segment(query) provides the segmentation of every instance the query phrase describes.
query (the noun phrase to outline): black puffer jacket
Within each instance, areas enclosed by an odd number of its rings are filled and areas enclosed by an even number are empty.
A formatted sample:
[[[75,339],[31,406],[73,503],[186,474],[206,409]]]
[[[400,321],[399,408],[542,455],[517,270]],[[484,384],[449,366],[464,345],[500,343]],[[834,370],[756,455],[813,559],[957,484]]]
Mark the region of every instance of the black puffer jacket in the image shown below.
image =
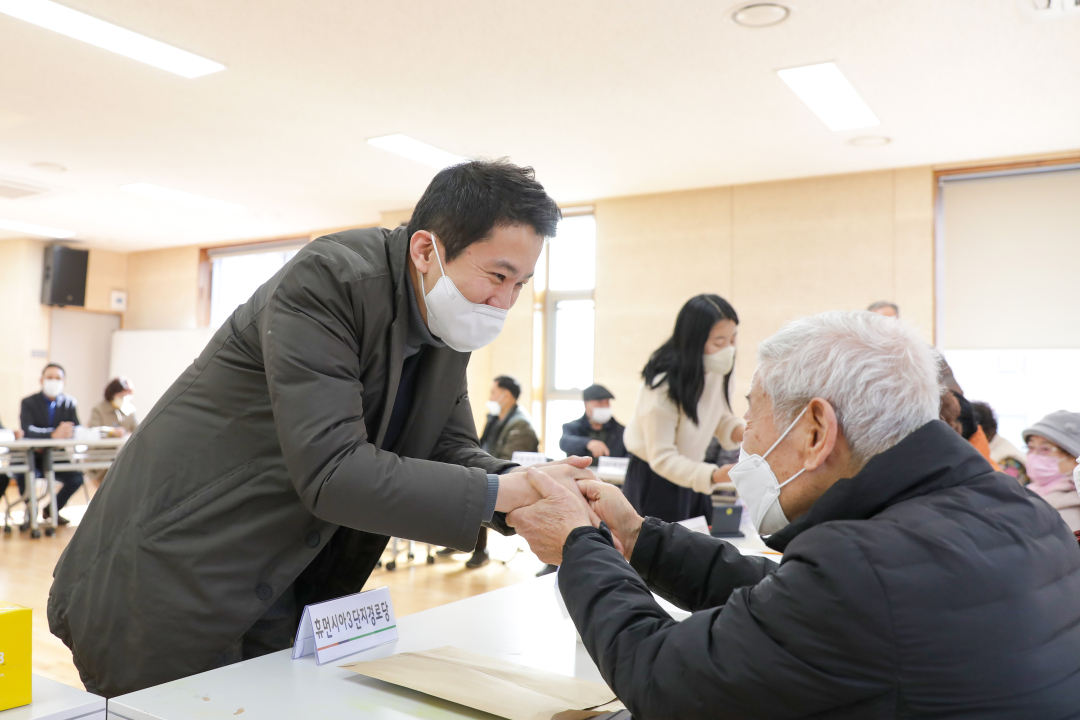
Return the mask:
[[[650,519],[644,524],[629,566],[598,530],[576,529],[566,543],[560,575],[560,591],[588,649],[607,681],[637,720],[717,718],[1029,718],[1043,720],[1080,717],[1080,549],[1055,509],[1005,475],[994,471],[972,446],[942,422],[934,420],[870,462],[856,477],[839,481],[803,516],[770,539],[769,545],[786,552],[780,566],[763,558],[745,557],[725,542]],[[648,588],[695,614],[676,624],[651,598]]]

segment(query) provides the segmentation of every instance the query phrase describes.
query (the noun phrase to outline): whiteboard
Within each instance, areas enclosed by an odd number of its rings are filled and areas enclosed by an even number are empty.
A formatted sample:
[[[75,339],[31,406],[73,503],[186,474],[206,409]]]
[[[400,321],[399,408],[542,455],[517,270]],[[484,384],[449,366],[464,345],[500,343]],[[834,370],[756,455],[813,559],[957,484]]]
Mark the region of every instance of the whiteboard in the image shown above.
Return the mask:
[[[140,421],[147,416],[153,407],[175,381],[201,353],[216,332],[212,327],[192,330],[121,330],[113,333],[110,372],[111,377],[125,376],[130,380],[135,390],[133,401]]]

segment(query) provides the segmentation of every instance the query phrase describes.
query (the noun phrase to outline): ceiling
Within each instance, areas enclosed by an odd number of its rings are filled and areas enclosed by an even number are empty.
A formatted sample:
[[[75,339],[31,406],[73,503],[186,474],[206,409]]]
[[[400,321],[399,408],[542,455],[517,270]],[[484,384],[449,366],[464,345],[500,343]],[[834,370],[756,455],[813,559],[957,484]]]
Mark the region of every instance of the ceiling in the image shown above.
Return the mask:
[[[507,157],[534,167],[551,194],[563,204],[614,196],[905,166],[1080,149],[1080,15],[1047,21],[1024,9],[1024,0],[792,0],[793,16],[774,28],[748,29],[731,22],[729,0],[448,0],[306,0],[60,0],[75,9],[225,64],[226,71],[188,80],[0,14],[0,178],[50,188],[40,195],[0,200],[0,218],[75,230],[76,238],[95,246],[123,250],[277,236],[379,221],[379,212],[412,206],[435,171],[366,144],[369,137],[401,132],[462,156]],[[777,77],[775,70],[834,60],[883,123],[874,129],[830,132]],[[221,214],[123,193],[119,186],[147,182],[245,205],[245,212]],[[885,147],[855,147],[844,141],[867,133],[893,138]],[[64,165],[63,174],[32,167],[41,162]]]

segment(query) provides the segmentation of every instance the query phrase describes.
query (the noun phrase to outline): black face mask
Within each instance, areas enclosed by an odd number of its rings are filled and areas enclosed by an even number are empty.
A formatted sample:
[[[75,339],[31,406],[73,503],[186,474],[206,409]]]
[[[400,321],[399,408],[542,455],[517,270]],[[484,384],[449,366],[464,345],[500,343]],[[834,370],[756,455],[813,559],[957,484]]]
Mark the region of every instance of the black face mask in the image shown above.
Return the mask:
[[[960,405],[960,413],[958,419],[962,426],[962,434],[965,439],[969,440],[977,431],[979,426],[976,420],[973,406],[964,396],[954,391],[950,391],[957,399]]]

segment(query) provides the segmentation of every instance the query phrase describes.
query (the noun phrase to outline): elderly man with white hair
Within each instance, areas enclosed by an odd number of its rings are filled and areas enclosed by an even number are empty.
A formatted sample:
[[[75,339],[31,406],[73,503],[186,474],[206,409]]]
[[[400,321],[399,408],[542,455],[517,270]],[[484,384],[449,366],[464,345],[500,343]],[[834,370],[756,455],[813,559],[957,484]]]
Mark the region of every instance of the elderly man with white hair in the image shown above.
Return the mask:
[[[730,473],[759,532],[784,556],[780,564],[743,554],[727,542],[638,515],[615,488],[592,480],[580,483],[603,525],[596,530],[569,492],[534,469],[529,477],[544,499],[507,517],[545,562],[559,564],[559,588],[585,645],[608,683],[636,719],[844,717],[1080,718],[1080,548],[1056,511],[1007,475],[995,472],[978,451],[938,418],[938,364],[929,347],[903,323],[867,312],[831,313],[793,321],[760,346],[740,460]],[[655,602],[650,590],[694,614],[679,624]]]

